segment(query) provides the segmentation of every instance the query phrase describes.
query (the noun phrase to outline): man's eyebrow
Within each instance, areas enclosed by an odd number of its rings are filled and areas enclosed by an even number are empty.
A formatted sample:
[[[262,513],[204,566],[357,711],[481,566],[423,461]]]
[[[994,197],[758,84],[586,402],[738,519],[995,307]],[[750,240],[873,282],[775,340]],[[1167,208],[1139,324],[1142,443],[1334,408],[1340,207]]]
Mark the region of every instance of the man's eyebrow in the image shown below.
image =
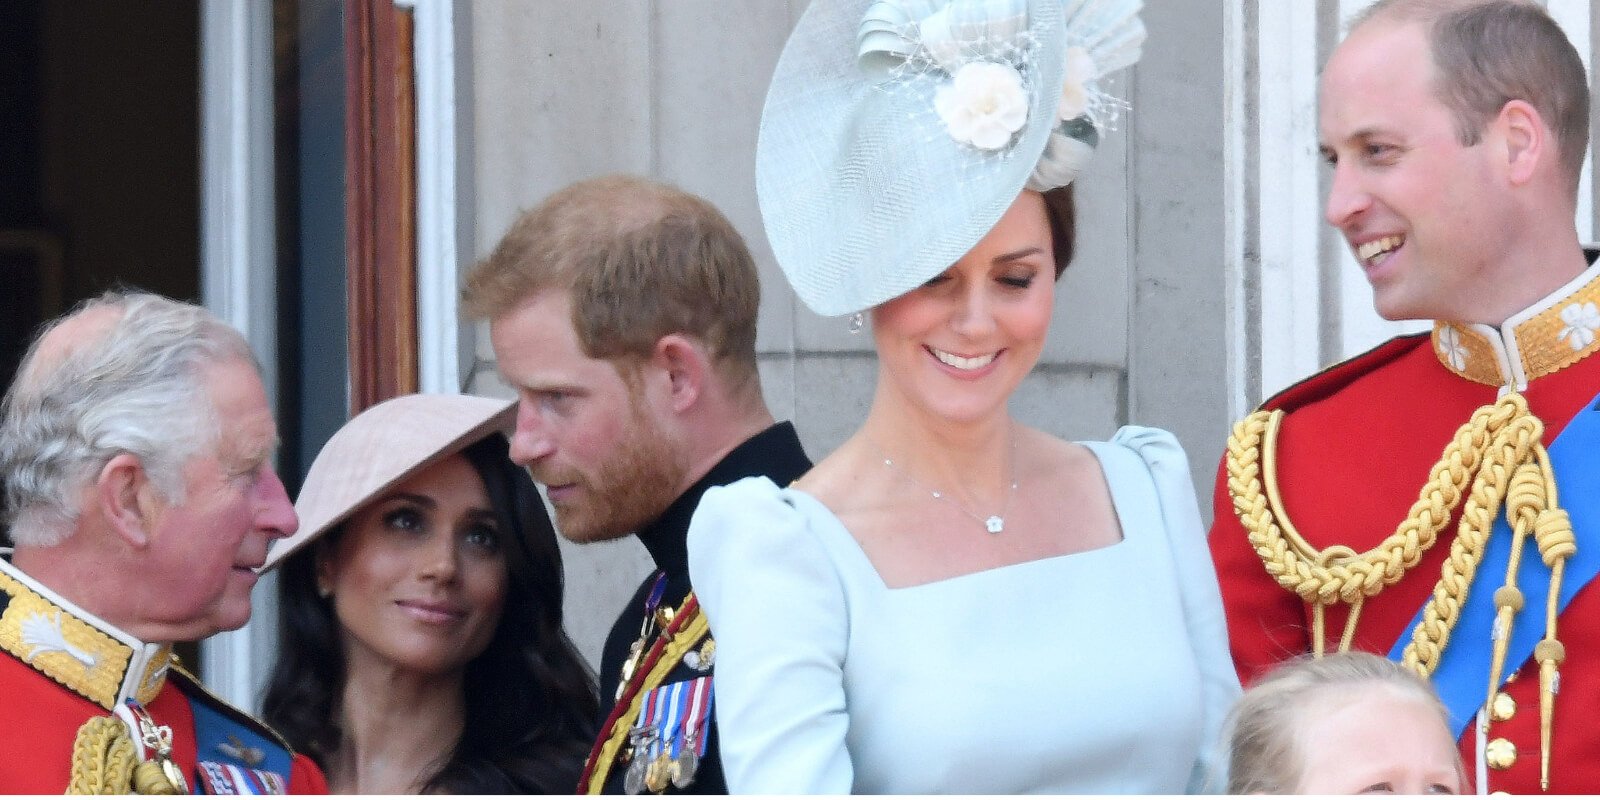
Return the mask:
[[[281,439],[275,434],[269,438],[243,447],[236,454],[236,464],[243,471],[248,471],[272,461],[274,455],[281,446]]]
[[[508,385],[519,391],[534,394],[540,394],[554,392],[577,395],[586,394],[588,390],[578,383],[573,381],[562,379],[555,379],[531,381],[522,381],[514,380],[507,376],[502,375]]]
[[[1388,131],[1380,127],[1372,126],[1368,126],[1355,130],[1343,138],[1344,141],[1362,141],[1368,139],[1389,135]]]

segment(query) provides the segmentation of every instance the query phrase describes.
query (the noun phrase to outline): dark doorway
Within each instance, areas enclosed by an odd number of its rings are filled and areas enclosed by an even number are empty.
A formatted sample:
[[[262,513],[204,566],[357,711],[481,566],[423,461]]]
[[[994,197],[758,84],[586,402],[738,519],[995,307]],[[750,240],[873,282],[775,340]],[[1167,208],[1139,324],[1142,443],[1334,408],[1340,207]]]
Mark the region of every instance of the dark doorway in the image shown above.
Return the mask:
[[[17,0],[0,15],[0,378],[8,388],[25,348],[41,323],[114,285],[133,286],[184,299],[199,300],[198,2],[114,0],[89,4],[67,0]]]
[[[65,0],[23,0],[9,4],[0,19],[0,188],[0,346],[0,375],[8,386],[24,347],[39,323],[114,285],[136,286],[178,298],[199,299],[198,3],[190,1],[153,3],[117,0],[87,4]]]

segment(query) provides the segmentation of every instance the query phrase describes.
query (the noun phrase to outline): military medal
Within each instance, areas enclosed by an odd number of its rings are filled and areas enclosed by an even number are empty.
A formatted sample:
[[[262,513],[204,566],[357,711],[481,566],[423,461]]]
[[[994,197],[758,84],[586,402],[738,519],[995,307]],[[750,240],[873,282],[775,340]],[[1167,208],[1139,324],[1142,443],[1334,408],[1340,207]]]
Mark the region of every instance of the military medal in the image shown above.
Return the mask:
[[[684,655],[683,663],[690,668],[698,672],[706,672],[710,671],[714,663],[716,648],[715,640],[708,636],[702,646],[697,650],[691,650]]]
[[[686,789],[693,779],[699,764],[699,760],[693,740],[686,742],[674,762],[671,778],[672,784],[679,789]]]
[[[666,576],[664,572],[659,572],[644,605],[644,612],[639,635],[629,648],[629,652],[622,666],[614,700],[620,700],[628,684],[632,679],[645,652],[647,645],[655,632],[659,606],[665,590]],[[666,620],[672,619],[670,613]]]
[[[653,793],[664,792],[668,785],[684,791],[691,786],[705,750],[712,710],[712,683],[709,675],[656,688],[648,693],[641,704],[640,722],[631,735],[634,739],[633,760],[625,776],[624,787],[639,786]]]
[[[160,768],[164,778],[178,794],[188,794],[189,788],[181,770],[172,758],[172,732],[169,726],[157,725],[140,703],[130,699],[127,704],[137,721],[142,744],[151,753],[151,758]]]
[[[627,794],[634,795],[641,793],[644,788],[645,766],[645,758],[634,758],[629,765],[624,775],[624,790]]]
[[[603,727],[608,731],[591,749],[578,785],[579,793],[594,793],[602,788],[614,768],[624,771],[619,782],[627,793],[664,792],[670,787],[692,790],[694,775],[705,754],[710,714],[710,675],[663,686],[660,681],[682,665],[684,657],[698,645],[697,663],[706,668],[712,654],[707,623],[692,592],[687,594],[681,607],[660,613],[659,605],[664,589],[664,575],[658,573],[650,594],[637,648],[625,661],[618,701]]]
[[[628,682],[632,679],[643,650],[643,638],[641,633],[641,638],[630,645],[629,653],[622,666],[615,699],[620,700]]]
[[[651,754],[658,739],[657,731],[645,723],[643,718],[629,734],[629,751],[630,763],[624,774],[624,791],[629,794],[639,794],[644,790],[646,773]]]
[[[712,679],[707,676],[687,682],[684,697],[684,708],[680,730],[684,733],[678,738],[679,750],[676,756],[678,770],[673,784],[682,790],[692,782],[707,742],[712,711],[713,689]],[[715,651],[715,642],[708,637],[700,651],[703,662],[708,670]]]
[[[669,784],[670,780],[669,770],[672,762],[665,752],[660,752],[651,761],[645,772],[645,786],[650,792],[659,794],[664,791]]]

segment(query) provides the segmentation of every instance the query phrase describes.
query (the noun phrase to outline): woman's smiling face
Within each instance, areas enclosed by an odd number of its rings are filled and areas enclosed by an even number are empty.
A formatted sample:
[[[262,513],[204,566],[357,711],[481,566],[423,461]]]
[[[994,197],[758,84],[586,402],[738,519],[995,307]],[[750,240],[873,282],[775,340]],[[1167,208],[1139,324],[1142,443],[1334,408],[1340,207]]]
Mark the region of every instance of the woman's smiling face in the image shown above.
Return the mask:
[[[918,288],[874,308],[872,318],[882,383],[928,414],[959,422],[977,420],[1002,407],[1040,357],[1053,310],[1055,269],[1050,228],[1042,195],[1025,190],[984,238],[951,267]]]
[[[488,647],[500,619],[506,596],[507,566],[501,538],[514,534],[500,530],[481,479],[466,457],[457,453],[425,469],[363,507],[350,518],[330,552],[319,557],[318,583],[330,592],[351,665],[369,659],[409,672],[436,676],[459,670]]]

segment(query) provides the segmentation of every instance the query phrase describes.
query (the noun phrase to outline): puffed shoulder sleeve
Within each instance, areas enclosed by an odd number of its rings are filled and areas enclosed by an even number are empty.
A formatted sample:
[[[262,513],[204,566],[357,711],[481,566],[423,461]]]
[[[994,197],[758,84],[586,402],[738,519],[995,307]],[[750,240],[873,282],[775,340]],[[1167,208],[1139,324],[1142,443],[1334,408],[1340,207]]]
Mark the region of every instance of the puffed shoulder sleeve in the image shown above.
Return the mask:
[[[1228,647],[1227,628],[1216,574],[1210,556],[1186,454],[1172,433],[1159,429],[1131,426],[1122,428],[1112,440],[1135,451],[1149,469],[1161,506],[1161,513],[1176,569],[1190,646],[1202,677],[1204,740],[1189,782],[1189,792],[1220,792],[1226,785],[1224,746],[1220,741],[1223,720],[1241,691]]]
[[[806,514],[796,508],[792,498],[766,478],[748,478],[725,487],[711,489],[702,497],[687,534],[691,580],[715,638],[714,709],[725,776],[730,792],[763,794],[850,793],[854,773],[845,742],[848,725],[842,670],[848,634],[847,608],[838,572]]]

